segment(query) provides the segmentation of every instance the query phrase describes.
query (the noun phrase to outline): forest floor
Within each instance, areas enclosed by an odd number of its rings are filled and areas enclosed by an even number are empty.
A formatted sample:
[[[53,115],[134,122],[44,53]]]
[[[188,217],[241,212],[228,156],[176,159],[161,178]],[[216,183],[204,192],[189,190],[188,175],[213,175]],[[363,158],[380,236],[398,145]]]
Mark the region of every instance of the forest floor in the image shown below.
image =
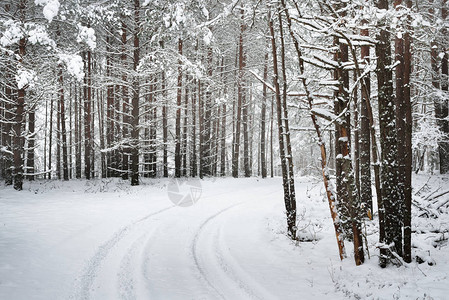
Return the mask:
[[[345,243],[349,258],[340,262],[328,205],[325,199],[322,181],[308,177],[297,177],[296,182],[300,236],[305,241],[296,243],[287,239],[281,179],[238,179],[226,178],[187,182],[178,186],[166,179],[144,179],[141,186],[133,187],[119,179],[27,182],[24,191],[16,192],[10,187],[0,186],[0,299],[283,299],[449,299],[449,210],[443,202],[449,200],[449,177],[418,175],[414,179],[415,204],[413,214],[413,254],[425,262],[420,264],[415,262],[398,267],[392,265],[383,270],[378,266],[377,233],[377,220],[366,222],[366,231],[370,257],[363,266],[355,267],[352,253],[352,243]],[[183,206],[174,205],[178,200],[194,201]]]

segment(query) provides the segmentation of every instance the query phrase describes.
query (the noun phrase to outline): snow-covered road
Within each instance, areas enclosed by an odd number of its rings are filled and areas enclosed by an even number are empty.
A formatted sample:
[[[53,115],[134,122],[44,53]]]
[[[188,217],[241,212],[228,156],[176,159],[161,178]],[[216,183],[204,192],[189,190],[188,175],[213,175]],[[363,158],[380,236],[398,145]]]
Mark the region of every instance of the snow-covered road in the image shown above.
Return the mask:
[[[342,275],[341,267],[345,265],[349,274],[357,274],[350,258],[343,263],[339,261],[327,205],[322,196],[322,184],[303,178],[296,181],[300,216],[299,226],[304,236],[312,237],[316,241],[295,245],[286,238],[281,183],[279,178],[263,180],[253,179],[229,179],[201,181],[201,197],[195,205],[188,207],[175,206],[168,198],[166,180],[151,180],[136,188],[115,180],[107,181],[40,182],[31,184],[26,191],[16,192],[9,188],[0,188],[0,216],[2,228],[0,234],[0,299],[326,299],[346,299],[351,295],[349,283],[352,279]],[[375,261],[357,270],[367,273],[378,273]]]

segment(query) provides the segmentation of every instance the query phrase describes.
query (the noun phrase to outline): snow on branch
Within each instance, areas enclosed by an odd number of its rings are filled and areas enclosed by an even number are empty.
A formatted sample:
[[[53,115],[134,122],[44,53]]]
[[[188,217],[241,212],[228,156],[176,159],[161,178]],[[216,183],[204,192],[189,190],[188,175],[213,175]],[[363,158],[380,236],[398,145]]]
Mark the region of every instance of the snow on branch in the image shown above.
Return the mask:
[[[257,80],[258,80],[273,92],[275,92],[275,88],[270,84],[268,82],[264,81],[264,79],[258,75],[255,71],[249,70],[249,72],[255,76]]]
[[[50,24],[55,16],[56,17],[59,11],[60,5],[59,1],[57,0],[35,0],[35,4],[38,5],[44,6],[43,10],[43,14],[46,19],[47,19]]]
[[[337,117],[337,116],[328,110],[327,109],[319,108],[312,108],[311,111],[311,113],[319,117],[326,119],[326,120],[331,122],[339,117]]]

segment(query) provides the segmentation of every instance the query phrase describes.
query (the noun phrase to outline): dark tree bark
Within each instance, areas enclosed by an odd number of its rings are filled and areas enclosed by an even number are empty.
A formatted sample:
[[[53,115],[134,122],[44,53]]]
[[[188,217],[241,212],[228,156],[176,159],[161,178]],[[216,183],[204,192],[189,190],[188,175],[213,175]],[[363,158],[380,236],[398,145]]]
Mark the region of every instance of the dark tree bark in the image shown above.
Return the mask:
[[[411,37],[411,18],[410,15],[407,19],[406,31],[404,35],[404,94],[405,102],[404,100],[405,120],[405,162],[404,201],[405,206],[404,213],[404,250],[403,257],[405,262],[409,263],[412,261],[411,252],[412,241],[411,240],[411,217],[412,195],[412,126],[413,122],[412,115],[412,111],[410,79],[412,68],[412,61],[411,46],[412,42]],[[412,7],[412,0],[406,0],[406,5],[410,10]]]
[[[243,151],[244,173],[245,177],[251,177],[250,162],[250,153],[249,129],[248,110],[250,105],[250,101],[248,101],[246,81],[245,79],[245,75],[243,72],[240,79],[242,80],[241,84],[242,88],[242,110],[243,144]],[[244,66],[246,66],[246,55],[243,51],[243,56]]]
[[[132,141],[131,154],[131,185],[134,186],[139,185],[139,105],[140,91],[139,76],[137,73],[137,68],[139,64],[140,56],[140,39],[139,35],[140,25],[140,18],[139,14],[140,6],[140,0],[134,0],[134,18],[133,45],[134,46],[133,53],[133,86],[132,109],[132,124],[131,137]]]
[[[294,171],[293,158],[290,135],[288,112],[287,99],[287,80],[286,71],[287,69],[285,61],[285,46],[283,28],[282,16],[280,8],[278,6],[278,16],[280,37],[281,48],[280,46],[281,63],[282,85],[282,109],[283,113],[282,117],[283,137],[285,137],[285,151],[286,149],[285,157],[287,166],[288,178],[289,191],[290,205],[290,211],[287,211],[287,217],[293,224],[294,229],[296,234],[296,199],[294,181]],[[296,235],[291,237],[296,240]]]
[[[114,126],[113,122],[114,118],[114,87],[112,83],[108,83],[106,90],[106,144],[109,150],[113,147],[114,140]],[[111,73],[112,64],[111,51],[111,38],[108,34],[106,37],[106,76],[108,79],[108,81],[111,81],[112,74]],[[117,167],[113,150],[110,150],[107,153],[107,166],[108,164],[107,176],[110,177],[115,176]]]
[[[349,96],[348,92],[349,88],[349,72],[343,68],[343,64],[347,62],[349,57],[348,46],[344,44],[339,44],[339,51],[335,57],[340,66],[335,72],[334,79],[339,80],[339,89],[335,96],[335,114],[342,117],[336,124],[336,151],[337,157],[336,161],[337,169],[337,192],[340,205],[339,207],[340,217],[343,221],[343,227],[348,229],[347,235],[352,231],[352,238],[354,245],[354,257],[356,265],[360,265],[364,262],[363,243],[361,231],[361,218],[360,213],[361,209],[357,192],[352,164],[350,145],[351,138],[350,127]]]
[[[404,199],[405,179],[406,174],[405,173],[405,126],[406,128],[405,119],[405,81],[404,74],[405,70],[404,59],[404,41],[403,34],[400,35],[396,34],[395,41],[395,60],[396,64],[395,73],[395,84],[396,82],[395,91],[396,122],[397,138],[397,154],[398,176],[398,181],[397,183],[399,191],[401,194],[401,199]],[[402,5],[402,0],[394,0],[394,8],[398,11]],[[404,210],[404,207],[400,208]],[[404,203],[402,203],[403,207]]]
[[[178,68],[177,91],[177,106],[176,110],[175,145],[175,177],[181,177],[181,171],[182,166],[181,165],[182,161],[181,144],[181,116],[182,94],[182,62],[180,58],[178,61]],[[180,37],[178,40],[178,55],[182,57],[182,40]]]
[[[82,98],[78,90],[75,86],[75,117],[76,121],[75,122],[76,126],[75,133],[75,137],[76,159],[76,164],[75,168],[76,178],[79,179],[81,178],[81,174],[82,166],[81,162],[82,158],[82,138],[81,140],[82,132],[82,119],[81,106],[82,108],[81,101]],[[50,123],[50,127],[51,129],[52,124],[51,120]],[[50,135],[50,145],[51,143],[51,133]],[[49,162],[49,169],[51,164]],[[49,160],[51,156],[49,154]]]
[[[442,133],[444,134],[445,138],[441,139],[438,145],[439,149],[440,170],[440,174],[445,174],[449,173],[449,121],[448,117],[449,113],[449,101],[446,99],[441,99],[439,105],[441,106],[438,110],[437,123]],[[449,81],[448,63],[449,55],[446,47],[441,62],[441,89],[446,95],[448,91],[448,79]],[[444,0],[442,3],[441,13],[443,21],[446,21],[448,14],[446,6],[446,0]],[[442,36],[447,36],[447,30],[445,27],[442,31]]]
[[[13,177],[14,181],[13,185],[15,189],[20,191],[23,187],[23,178],[24,156],[24,146],[23,125],[25,120],[24,117],[25,95],[26,94],[25,87],[18,87],[17,94],[17,98],[15,108],[15,115],[13,128],[14,132],[13,154],[14,160],[14,170]],[[22,37],[19,41],[18,50],[18,63],[20,64],[25,56],[26,50],[26,39]],[[22,15],[22,21],[25,17],[26,1],[22,0],[19,5],[20,14]]]
[[[127,60],[127,48],[126,50],[127,42],[127,26],[125,20],[124,21],[125,16],[123,14],[121,23],[122,29],[121,42],[122,46],[121,61],[122,66],[124,69],[122,72],[122,79],[123,85],[121,86],[122,94],[122,111],[123,115],[122,136],[123,140],[129,140],[129,127],[131,126],[130,121],[130,109],[128,87],[127,69],[128,65]],[[122,173],[121,175],[123,180],[129,180],[129,147],[128,143],[124,143],[122,150]]]
[[[330,187],[330,181],[329,179],[330,175],[327,163],[327,158],[325,144],[322,135],[320,125],[318,124],[316,115],[310,113],[311,118],[317,135],[318,140],[317,141],[321,151],[321,164],[323,180],[329,205],[330,211],[334,226],[340,259],[342,259],[346,257],[343,232],[340,221],[337,214],[336,198]],[[290,35],[293,41],[295,47],[300,73],[302,75],[305,73],[304,61],[302,58],[302,53],[298,41],[295,36],[292,29],[291,20],[288,10],[286,8],[285,0],[280,0],[285,14]],[[309,110],[312,110],[314,101],[309,90],[306,79],[305,77],[301,76],[301,81],[306,93]]]
[[[262,96],[261,118],[260,149],[261,172],[262,178],[267,178],[267,173],[266,150],[266,119],[267,97],[267,88],[265,84],[263,85]],[[266,83],[268,79],[268,52],[266,52],[264,59],[264,64],[263,79]]]
[[[12,72],[13,68],[9,62],[6,66],[5,78],[7,83],[5,87],[5,96],[8,101],[4,102],[4,117],[5,123],[2,123],[3,127],[1,132],[2,138],[2,144],[5,148],[6,152],[2,154],[3,167],[2,172],[4,172],[2,176],[4,179],[6,185],[12,185],[13,183],[12,169],[13,157],[11,153],[13,145],[12,136],[12,126],[14,119],[13,111],[13,107],[12,103],[15,103],[16,91]]]
[[[59,181],[61,178],[61,127],[61,114],[59,89],[58,88],[57,101],[56,99],[57,106],[56,117],[57,115],[56,128],[56,176]]]
[[[95,73],[94,75],[93,73],[96,68],[96,63],[95,56],[94,54],[91,58],[92,65],[91,70],[90,82],[91,90],[91,94],[90,98],[91,100],[90,104],[91,114],[91,125],[90,123],[91,132],[91,178],[95,178],[95,167],[96,159],[95,153],[96,155],[95,148],[95,101],[96,97],[95,96],[98,90],[94,87],[94,83],[93,82]]]
[[[199,152],[199,170],[198,170],[200,179],[201,178],[203,178],[203,173],[204,169],[203,165],[205,160],[204,145],[204,126],[205,128],[204,121],[204,101],[202,95],[202,85],[201,80],[198,79],[198,83],[197,87],[198,93],[198,113],[199,141],[199,146],[198,144]]]
[[[85,175],[86,179],[91,179],[91,174],[92,170],[91,166],[92,146],[92,131],[91,127],[92,121],[91,105],[92,101],[92,88],[91,84],[92,76],[92,66],[91,51],[89,50],[84,53],[85,55],[85,66],[86,74],[85,78],[84,95],[84,139],[85,153],[84,151]]]
[[[391,51],[390,44],[391,38],[388,25],[383,21],[380,32],[377,37],[376,54],[378,58],[376,70],[378,81],[379,122],[382,165],[381,173],[382,197],[382,202],[385,219],[385,237],[380,242],[385,245],[381,250],[380,265],[385,266],[391,259],[391,250],[402,256],[402,226],[403,200],[397,184],[399,175],[397,160],[398,151],[397,148],[397,132],[395,122],[395,115],[393,83],[393,76],[391,67]],[[380,9],[388,9],[388,0],[379,0],[376,6]]]
[[[244,12],[242,8],[241,12],[241,19],[239,40],[238,55],[238,66],[237,91],[237,108],[236,106],[237,113],[235,121],[235,127],[234,129],[235,135],[233,147],[232,166],[232,176],[237,179],[239,170],[239,163],[240,141],[240,132],[242,115],[243,95],[244,91],[243,86],[243,69],[245,68],[244,51],[244,42],[243,35],[245,30],[244,17]]]
[[[114,133],[113,140],[114,146],[122,142],[124,124],[122,124],[123,120],[123,115],[122,111],[123,104],[121,101],[123,95],[121,94],[122,86],[123,85],[117,84],[112,85],[113,95],[113,115],[112,126],[114,127],[113,131]],[[132,137],[128,133],[129,140],[124,141],[123,150],[117,149],[112,150],[113,160],[113,171],[114,177],[119,177],[123,175],[122,169],[123,169],[123,155],[126,151],[128,162],[127,168],[128,172],[128,179],[130,174],[129,168],[130,166],[129,162],[131,154],[132,141]],[[128,116],[130,124],[128,131],[129,133],[132,129],[132,110],[131,103],[128,107]],[[118,74],[112,73],[114,79]],[[117,63],[113,61],[113,66]],[[132,100],[128,100],[129,104]]]
[[[274,176],[274,162],[273,143],[273,131],[274,113],[274,95],[272,95],[271,98],[271,107],[270,126],[270,175],[272,179]]]
[[[354,133],[354,160],[353,158],[354,166],[354,171],[355,183],[357,194],[357,196],[360,200],[360,142],[360,135],[359,112],[359,98],[358,89],[356,88],[353,93],[353,97],[354,101],[353,105],[354,123],[353,131]],[[357,74],[354,70],[353,75],[353,81],[356,82],[358,78]]]
[[[27,149],[28,147],[27,156],[27,167],[26,171],[28,180],[33,181],[35,178],[34,172],[35,172],[35,134],[36,134],[35,129],[35,110],[34,106],[29,108],[28,119],[28,144]]]
[[[100,145],[100,149],[103,150],[105,147],[104,123],[104,102],[103,91],[99,91],[98,93],[97,91],[97,99],[98,121],[99,135]],[[107,170],[106,159],[106,155],[103,151],[100,152],[101,174],[101,178],[106,178],[107,176],[106,174]],[[71,115],[69,111],[70,118],[69,120],[71,124]],[[71,166],[71,162],[69,162],[70,167]],[[69,154],[69,159],[70,157],[70,152]],[[69,178],[70,176],[70,171],[69,173]],[[69,142],[70,144],[71,146],[71,142]],[[69,166],[69,170],[71,169]],[[71,149],[71,147],[68,148]]]
[[[219,156],[220,134],[220,130],[221,110],[221,106],[217,105],[215,110],[214,111],[215,116],[213,122],[213,157],[212,172],[212,176],[216,177],[217,175],[218,164]],[[219,94],[219,99],[221,95],[221,91]]]
[[[150,177],[155,178],[157,175],[157,150],[156,145],[157,133],[156,129],[157,125],[157,107],[156,102],[157,104],[156,93],[156,83],[155,78],[151,75],[150,94],[150,106],[151,108],[149,112],[151,121],[150,124],[150,163]]]
[[[372,220],[373,205],[372,196],[371,165],[370,148],[371,150],[370,135],[370,117],[368,111],[370,92],[370,76],[366,74],[366,77],[362,79],[364,86],[366,90],[365,93],[362,91],[360,107],[360,136],[359,149],[360,171],[360,192],[361,202],[365,207],[368,215]],[[361,59],[367,63],[369,63],[370,47],[365,45],[361,47]],[[366,36],[370,36],[367,28],[361,30],[361,35]]]
[[[47,131],[48,125],[48,101],[45,101],[45,121],[44,130],[45,134],[44,139],[44,145],[43,154],[44,158],[43,159],[43,163],[44,179],[47,179],[47,142],[48,134],[47,136],[48,129]],[[76,122],[75,125],[76,127]],[[75,131],[76,133],[76,128]]]
[[[211,176],[212,174],[213,155],[212,140],[212,97],[212,86],[207,82],[203,84],[207,87],[205,89],[204,96],[201,102],[202,103],[200,111],[203,115],[201,118],[203,122],[202,130],[201,130],[200,134],[202,137],[202,142],[200,143],[201,151],[200,166],[201,170],[200,176]],[[211,46],[207,48],[207,72],[208,78],[212,78],[213,55]]]
[[[53,98],[51,98],[50,103],[50,119],[49,117],[50,122],[49,137],[48,135],[49,140],[48,157],[48,179],[51,179],[52,169],[52,152],[53,132],[53,109],[54,105],[53,102]]]
[[[167,95],[166,86],[165,71],[161,71],[161,86],[163,102],[162,111],[162,122],[163,144],[163,175],[164,177],[168,177],[168,118],[167,114],[168,112]],[[165,42],[161,41],[159,43],[161,48],[163,49],[164,47],[164,43]],[[193,175],[193,169],[192,171],[192,177]],[[192,102],[192,106],[194,105]],[[195,119],[194,116],[193,119]],[[196,155],[195,151],[194,152]]]
[[[226,137],[227,107],[226,102],[224,102],[220,105],[222,105],[221,114],[221,126],[220,147],[220,176],[225,176],[226,174]],[[224,87],[224,92],[223,90],[225,97],[227,94],[227,77],[225,77],[224,72],[224,58],[222,58],[222,83]]]
[[[72,102],[73,96],[72,82],[70,82],[69,87],[69,100],[70,98],[69,106],[69,140],[68,149],[69,167],[68,165],[69,173],[69,178],[73,180],[73,119],[72,121],[73,115],[73,106],[70,102]]]
[[[250,151],[248,125],[248,111],[249,101],[247,101],[248,98],[246,94],[245,88],[245,84],[243,84],[242,105],[242,115],[243,135],[244,145],[243,149],[244,173],[245,177],[249,177],[251,176],[250,165]]]
[[[187,111],[188,113],[188,107],[189,91],[187,83],[188,85],[188,80],[186,80],[184,107],[183,106],[184,114],[183,125],[182,132],[183,130],[182,137],[182,176],[187,176],[187,138],[188,116]]]
[[[296,212],[295,208],[292,204],[291,200],[290,187],[289,168],[286,155],[285,135],[288,134],[285,132],[284,121],[283,106],[279,81],[279,77],[277,57],[277,49],[273,24],[273,22],[270,11],[268,14],[268,20],[271,39],[271,45],[273,64],[274,80],[277,114],[279,142],[279,150],[281,162],[284,196],[284,201],[286,209],[288,234],[291,239],[296,239]]]
[[[59,94],[60,122],[61,126],[60,131],[61,129],[60,135],[62,138],[62,155],[63,175],[63,180],[69,180],[68,160],[67,143],[67,137],[65,119],[65,112],[64,89],[64,82],[63,78],[62,65],[58,65],[59,73],[58,79],[59,83]]]
[[[191,176],[196,178],[197,174],[197,145],[196,143],[197,139],[196,134],[197,136],[197,125],[196,127],[197,115],[196,117],[197,108],[196,99],[199,92],[199,91],[196,90],[196,79],[193,80],[192,102],[191,100],[192,114],[192,121],[191,142],[192,147],[191,156],[190,166],[191,168]]]

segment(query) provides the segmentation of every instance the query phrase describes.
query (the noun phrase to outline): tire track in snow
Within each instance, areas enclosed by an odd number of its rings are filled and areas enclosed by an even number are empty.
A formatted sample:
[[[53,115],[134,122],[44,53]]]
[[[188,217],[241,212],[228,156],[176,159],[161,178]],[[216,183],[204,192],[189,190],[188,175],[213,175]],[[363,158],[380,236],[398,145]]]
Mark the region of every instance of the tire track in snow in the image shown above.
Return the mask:
[[[205,270],[201,265],[199,261],[200,261],[197,249],[198,247],[198,241],[201,234],[210,222],[216,218],[220,215],[233,208],[243,203],[237,203],[219,211],[207,219],[201,224],[194,237],[191,248],[191,251],[194,261],[196,267],[199,271],[201,275],[204,280],[208,285],[221,299],[227,299],[214,285],[208,278],[207,274]]]
[[[277,299],[272,295],[263,287],[248,275],[242,268],[238,262],[234,259],[227,246],[224,239],[220,239],[222,227],[218,227],[214,236],[214,240],[213,247],[217,261],[224,274],[236,284],[242,290],[251,298],[260,299]]]
[[[137,265],[135,260],[138,256],[138,250],[146,249],[147,245],[152,239],[156,231],[156,228],[153,228],[150,232],[146,232],[137,239],[131,246],[127,251],[120,264],[120,271],[118,274],[118,278],[119,282],[118,287],[118,293],[121,299],[125,299],[128,300],[133,299],[137,299],[136,291],[136,287],[139,283],[138,278],[134,278],[133,266],[141,266],[145,263],[140,261]],[[139,272],[143,282],[147,281],[143,273]],[[147,251],[143,250],[144,254]]]
[[[144,217],[133,222],[121,228],[113,234],[111,238],[100,246],[94,256],[91,257],[86,265],[85,270],[83,274],[79,280],[79,287],[71,299],[79,299],[86,300],[90,299],[90,295],[92,291],[92,286],[94,282],[101,265],[110,252],[114,247],[117,244],[130,232],[133,227],[142,222],[154,216],[164,212],[176,206],[171,206],[149,214]]]
[[[216,228],[212,241],[211,247],[208,245],[207,249],[211,248],[215,253],[216,264],[221,271],[233,285],[250,299],[276,299],[276,297],[271,294],[257,282],[254,280],[241,268],[239,263],[233,258],[231,253],[227,250],[227,246],[224,240],[220,239],[222,226],[221,225]],[[209,279],[206,269],[200,265],[200,261],[197,249],[198,248],[198,241],[202,233],[211,223],[211,222],[224,213],[231,209],[245,203],[241,203],[235,204],[220,211],[210,217],[202,223],[194,238],[192,246],[192,251],[196,267],[198,268],[202,276],[210,287],[223,299],[228,299]],[[267,196],[271,195],[273,192],[266,195]]]

